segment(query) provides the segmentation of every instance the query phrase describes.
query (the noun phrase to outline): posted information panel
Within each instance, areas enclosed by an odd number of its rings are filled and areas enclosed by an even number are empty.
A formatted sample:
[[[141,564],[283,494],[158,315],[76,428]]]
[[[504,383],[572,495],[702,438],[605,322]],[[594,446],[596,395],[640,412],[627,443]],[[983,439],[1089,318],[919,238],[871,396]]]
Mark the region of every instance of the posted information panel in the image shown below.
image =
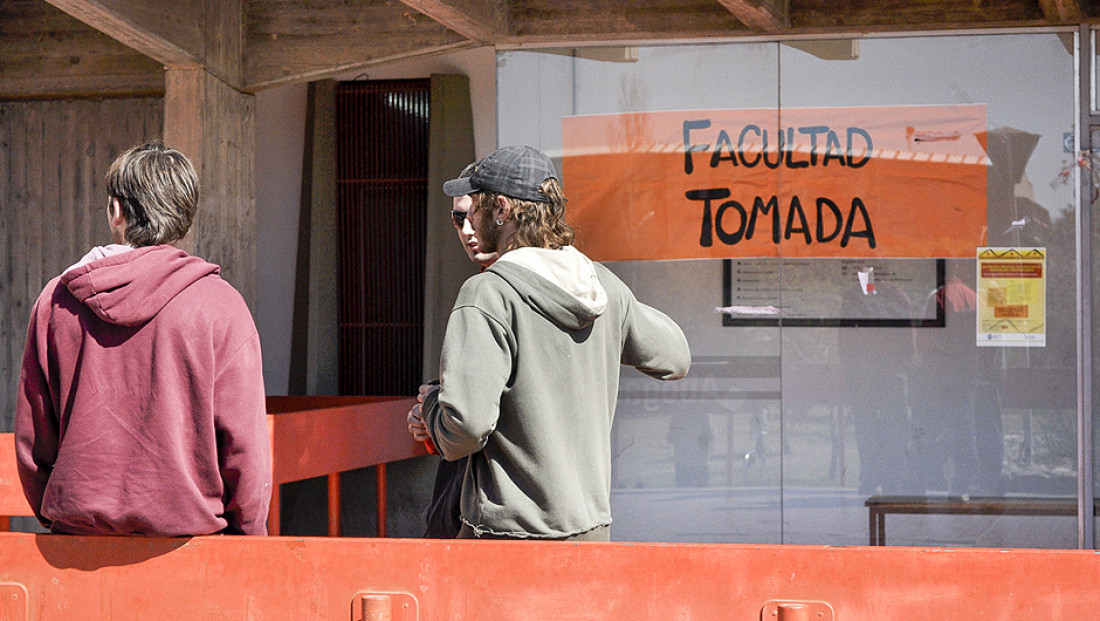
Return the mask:
[[[1046,345],[1045,294],[1046,289],[1045,248],[999,248],[983,247],[977,251],[977,304],[976,341],[978,346],[999,346],[1042,347]]]
[[[730,259],[725,261],[723,289],[725,306],[719,309],[725,326],[858,327],[944,327],[943,309],[931,298],[944,282],[945,265],[943,259]]]

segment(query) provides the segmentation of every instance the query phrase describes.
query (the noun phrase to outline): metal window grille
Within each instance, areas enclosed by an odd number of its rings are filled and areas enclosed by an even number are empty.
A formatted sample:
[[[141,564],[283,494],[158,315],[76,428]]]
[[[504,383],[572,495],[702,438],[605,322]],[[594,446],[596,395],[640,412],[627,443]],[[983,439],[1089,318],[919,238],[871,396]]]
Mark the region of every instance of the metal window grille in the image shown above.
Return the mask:
[[[420,380],[422,359],[425,244],[429,118],[429,80],[389,80],[342,82],[336,88],[337,207],[339,238],[339,304],[340,392],[347,395],[414,395]]]

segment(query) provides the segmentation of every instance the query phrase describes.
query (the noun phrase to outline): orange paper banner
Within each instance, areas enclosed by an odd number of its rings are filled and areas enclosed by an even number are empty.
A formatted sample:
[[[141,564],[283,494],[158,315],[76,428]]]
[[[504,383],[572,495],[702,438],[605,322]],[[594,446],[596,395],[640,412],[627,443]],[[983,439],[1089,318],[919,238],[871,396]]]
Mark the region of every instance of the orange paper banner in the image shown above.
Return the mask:
[[[675,111],[568,117],[563,120],[563,185],[569,200],[569,221],[578,230],[578,246],[594,259],[607,261],[744,257],[973,257],[974,248],[985,243],[987,170],[990,164],[984,148],[986,118],[984,105],[810,109]]]

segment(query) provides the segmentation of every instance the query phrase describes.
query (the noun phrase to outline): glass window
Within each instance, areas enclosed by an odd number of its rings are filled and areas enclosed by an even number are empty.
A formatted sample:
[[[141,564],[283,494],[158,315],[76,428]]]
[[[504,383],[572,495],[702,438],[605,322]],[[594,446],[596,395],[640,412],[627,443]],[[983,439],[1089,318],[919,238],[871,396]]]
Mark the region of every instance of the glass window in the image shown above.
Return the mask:
[[[613,438],[614,540],[862,545],[870,540],[870,504],[887,510],[888,544],[1076,548],[1075,285],[1074,152],[1074,58],[1062,35],[1043,33],[641,47],[620,55],[546,51],[504,51],[498,58],[499,143],[530,143],[558,158],[581,248],[612,268],[642,300],[668,313],[682,325],[693,347],[693,371],[680,382],[660,383],[624,368]],[[1044,515],[1008,515],[1036,503]],[[912,514],[931,503],[937,512]]]
[[[1093,310],[1091,320],[1091,332],[1092,400],[1091,443],[1093,450],[1092,486],[1094,499],[1100,498],[1100,460],[1096,460],[1095,456],[1100,453],[1100,414],[1096,410],[1096,404],[1100,403],[1100,381],[1096,378],[1100,370],[1099,348],[1097,344],[1100,339],[1100,314],[1096,313],[1097,303],[1100,298],[1100,289],[1091,285],[1091,306]],[[1096,154],[1096,145],[1100,145],[1100,128],[1093,126],[1090,131],[1093,149],[1089,155],[1088,173],[1090,180],[1091,195],[1088,199],[1091,205],[1091,230],[1092,258],[1091,267],[1093,278],[1100,273],[1100,253],[1096,252],[1100,245],[1100,182],[1100,159]],[[1092,535],[1094,539],[1100,522],[1096,519],[1094,509],[1094,517]]]
[[[1092,76],[1090,80],[1091,90],[1090,92],[1091,110],[1094,114],[1100,109],[1100,97],[1098,97],[1097,87],[1100,82],[1100,63],[1097,62],[1097,53],[1100,52],[1097,47],[1097,30],[1093,29],[1089,31],[1090,43],[1089,49],[1093,50],[1092,62],[1091,64]]]

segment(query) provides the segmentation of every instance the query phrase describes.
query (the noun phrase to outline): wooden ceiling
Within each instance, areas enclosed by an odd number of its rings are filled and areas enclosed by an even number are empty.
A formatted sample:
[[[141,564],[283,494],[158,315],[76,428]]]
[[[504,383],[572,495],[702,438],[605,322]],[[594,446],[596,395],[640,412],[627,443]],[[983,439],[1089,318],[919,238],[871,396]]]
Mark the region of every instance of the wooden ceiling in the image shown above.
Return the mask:
[[[506,49],[524,47],[570,47],[667,41],[831,37],[893,32],[1070,26],[1098,21],[1100,0],[0,0],[0,99],[164,93],[164,67],[202,66],[236,89],[251,93],[276,85],[342,75],[384,62],[488,45]]]

